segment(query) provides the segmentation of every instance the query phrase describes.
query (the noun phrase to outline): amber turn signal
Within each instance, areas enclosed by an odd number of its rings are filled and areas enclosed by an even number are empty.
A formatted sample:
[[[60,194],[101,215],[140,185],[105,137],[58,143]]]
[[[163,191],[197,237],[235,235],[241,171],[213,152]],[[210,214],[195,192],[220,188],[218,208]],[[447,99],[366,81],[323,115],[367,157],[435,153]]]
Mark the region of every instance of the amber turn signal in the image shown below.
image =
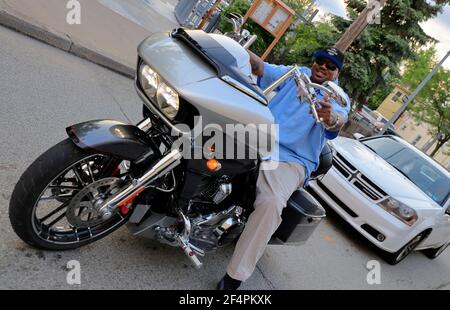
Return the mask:
[[[213,172],[218,171],[222,168],[220,162],[215,159],[210,159],[212,160],[208,160],[206,164],[208,169],[209,170]]]

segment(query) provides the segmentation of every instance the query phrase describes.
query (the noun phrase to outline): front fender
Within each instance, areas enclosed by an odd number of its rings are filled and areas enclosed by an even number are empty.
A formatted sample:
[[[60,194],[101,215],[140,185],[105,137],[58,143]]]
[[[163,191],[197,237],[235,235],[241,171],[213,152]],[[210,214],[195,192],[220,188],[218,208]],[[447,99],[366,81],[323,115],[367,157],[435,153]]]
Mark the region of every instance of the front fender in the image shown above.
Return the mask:
[[[69,137],[77,147],[90,152],[96,152],[107,155],[113,155],[132,162],[137,162],[143,159],[157,154],[159,151],[151,140],[145,133],[135,126],[111,120],[96,120],[70,126],[66,130]]]

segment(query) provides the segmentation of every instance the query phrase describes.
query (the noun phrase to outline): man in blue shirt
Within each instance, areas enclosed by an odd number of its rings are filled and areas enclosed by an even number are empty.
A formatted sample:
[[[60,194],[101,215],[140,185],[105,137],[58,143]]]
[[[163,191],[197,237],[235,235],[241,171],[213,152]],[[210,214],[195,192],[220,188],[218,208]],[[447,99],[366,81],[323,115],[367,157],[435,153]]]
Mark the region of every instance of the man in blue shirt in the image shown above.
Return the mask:
[[[317,124],[311,112],[309,105],[299,100],[297,86],[294,79],[290,78],[276,89],[277,93],[269,105],[279,129],[278,138],[279,151],[267,161],[262,162],[258,180],[256,198],[254,206],[255,210],[248,219],[245,229],[238,242],[225,276],[219,283],[218,289],[234,290],[238,288],[240,284],[251,276],[271,237],[281,223],[281,214],[291,195],[297,188],[302,187],[311,174],[318,168],[320,154],[327,140],[336,138],[343,125],[347,122],[350,105],[343,107],[317,90],[318,102],[321,106],[317,110],[319,117],[323,120],[322,124]],[[337,82],[338,77],[344,63],[344,54],[338,49],[334,47],[330,47],[317,51],[314,55],[315,61],[311,68],[301,67],[300,71],[308,75],[313,83],[322,84],[327,81]],[[258,84],[262,89],[266,88],[288,71],[291,67],[274,65],[263,62],[258,56],[250,52],[250,60],[253,72],[258,78]]]

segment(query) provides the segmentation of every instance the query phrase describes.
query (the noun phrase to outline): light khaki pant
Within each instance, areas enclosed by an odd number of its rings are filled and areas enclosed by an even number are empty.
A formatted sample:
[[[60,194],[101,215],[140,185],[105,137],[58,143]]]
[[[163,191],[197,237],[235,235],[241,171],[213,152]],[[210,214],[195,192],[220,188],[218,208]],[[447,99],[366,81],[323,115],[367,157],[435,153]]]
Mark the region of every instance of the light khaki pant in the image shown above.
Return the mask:
[[[305,177],[305,169],[302,165],[295,163],[277,163],[278,167],[274,169],[265,169],[274,164],[273,162],[262,162],[259,177],[257,182],[256,199],[254,206],[255,210],[250,216],[243,232],[237,244],[231,261],[227,269],[227,273],[236,280],[245,281],[250,277],[254,270],[258,261],[262,256],[266,247],[272,236],[278,228],[282,221],[281,216],[283,210],[286,206],[287,202],[295,190],[303,185]]]

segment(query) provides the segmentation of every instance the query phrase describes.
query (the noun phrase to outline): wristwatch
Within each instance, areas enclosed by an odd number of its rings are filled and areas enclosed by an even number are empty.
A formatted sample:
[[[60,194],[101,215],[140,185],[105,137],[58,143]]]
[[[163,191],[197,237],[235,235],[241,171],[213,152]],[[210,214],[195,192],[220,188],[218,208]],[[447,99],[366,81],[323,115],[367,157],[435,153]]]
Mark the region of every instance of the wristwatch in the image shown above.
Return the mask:
[[[335,112],[330,112],[332,113],[331,116],[335,118],[334,122],[330,125],[323,123],[325,128],[328,130],[337,129],[335,128],[340,122],[341,118],[339,113]]]

